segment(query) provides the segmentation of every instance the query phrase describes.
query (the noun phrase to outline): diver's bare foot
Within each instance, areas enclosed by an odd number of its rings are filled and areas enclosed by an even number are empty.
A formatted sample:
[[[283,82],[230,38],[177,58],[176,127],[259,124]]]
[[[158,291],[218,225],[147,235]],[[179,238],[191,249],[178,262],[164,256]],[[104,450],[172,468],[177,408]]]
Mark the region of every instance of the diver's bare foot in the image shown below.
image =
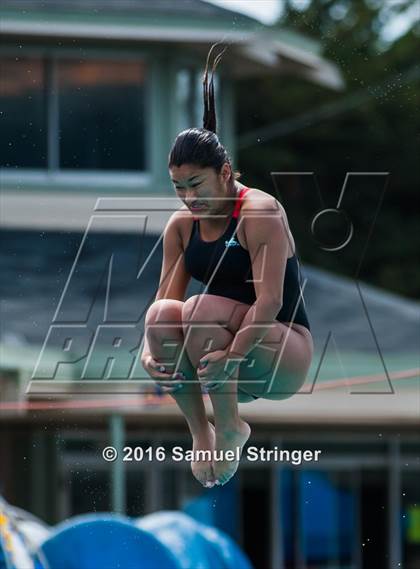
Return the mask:
[[[213,461],[193,460],[191,463],[191,469],[194,476],[203,486],[208,487],[214,486],[215,480],[213,469]],[[197,450],[211,450],[211,457],[214,452],[216,435],[215,437],[215,429],[212,423],[208,422],[208,428],[203,432],[193,435],[193,449],[194,455]]]
[[[236,459],[237,448],[240,448],[239,457],[242,452],[243,447],[250,436],[251,429],[248,423],[240,419],[238,423],[233,427],[225,429],[221,431],[218,429],[216,433],[216,452],[223,451],[223,455],[228,450],[232,450],[235,454],[235,459],[233,460],[214,461],[214,472],[216,484],[221,485],[225,484],[235,473],[240,462]]]

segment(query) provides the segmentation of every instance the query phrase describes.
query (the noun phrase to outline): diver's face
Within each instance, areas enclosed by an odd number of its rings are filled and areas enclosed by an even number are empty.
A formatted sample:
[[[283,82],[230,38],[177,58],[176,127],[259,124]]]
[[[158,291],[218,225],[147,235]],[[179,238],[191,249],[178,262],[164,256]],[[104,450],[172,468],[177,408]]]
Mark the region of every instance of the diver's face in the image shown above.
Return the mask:
[[[209,167],[203,168],[194,165],[186,164],[179,166],[172,166],[169,170],[172,181],[177,195],[192,212],[196,214],[205,213],[217,213],[225,210],[227,205],[224,199],[227,194],[227,181],[230,175],[230,165],[225,162],[219,175],[214,168]]]

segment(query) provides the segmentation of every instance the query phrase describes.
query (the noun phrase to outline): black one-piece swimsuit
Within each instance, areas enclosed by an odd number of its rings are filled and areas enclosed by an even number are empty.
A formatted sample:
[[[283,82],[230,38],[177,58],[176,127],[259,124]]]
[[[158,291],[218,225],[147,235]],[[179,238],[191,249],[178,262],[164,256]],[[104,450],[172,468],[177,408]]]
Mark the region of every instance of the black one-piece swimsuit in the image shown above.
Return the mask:
[[[199,219],[195,216],[189,242],[184,253],[185,266],[188,272],[197,280],[207,285],[204,294],[212,294],[230,298],[251,305],[256,301],[256,295],[253,280],[251,259],[248,251],[242,247],[236,237],[237,222],[242,200],[249,188],[241,188],[228,227],[219,239],[209,242],[201,240],[199,228]],[[275,319],[282,322],[292,322],[300,324],[310,329],[302,295],[298,260],[295,254],[287,260],[283,289],[283,303],[281,309]]]

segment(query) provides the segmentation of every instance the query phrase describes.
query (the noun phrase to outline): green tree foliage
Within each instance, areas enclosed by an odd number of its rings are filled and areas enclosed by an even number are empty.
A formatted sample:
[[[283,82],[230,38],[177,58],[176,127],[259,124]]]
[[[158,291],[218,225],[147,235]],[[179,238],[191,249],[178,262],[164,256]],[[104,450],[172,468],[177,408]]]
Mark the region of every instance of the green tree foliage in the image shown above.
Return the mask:
[[[282,18],[276,25],[281,30],[285,28],[316,39],[322,44],[322,55],[337,65],[344,77],[345,87],[342,91],[333,91],[286,74],[237,83],[237,124],[239,145],[238,166],[245,173],[244,182],[267,191],[274,191],[270,171],[314,171],[324,192],[331,204],[335,203],[346,173],[383,171],[390,172],[388,185],[360,277],[367,282],[415,298],[420,298],[419,164],[420,160],[420,116],[419,109],[420,75],[419,55],[420,51],[419,28],[415,18],[416,0],[386,3],[376,1],[312,0],[304,9],[296,10],[296,2],[287,0]],[[355,264],[350,247],[339,260],[337,255],[320,255],[312,248],[303,245],[299,252],[304,262],[317,264],[335,272],[345,272],[352,277]],[[410,14],[411,25],[407,32],[389,45],[385,44],[384,27],[390,19],[406,13]],[[361,223],[370,196],[368,184],[365,190],[366,201],[359,199],[352,213]]]

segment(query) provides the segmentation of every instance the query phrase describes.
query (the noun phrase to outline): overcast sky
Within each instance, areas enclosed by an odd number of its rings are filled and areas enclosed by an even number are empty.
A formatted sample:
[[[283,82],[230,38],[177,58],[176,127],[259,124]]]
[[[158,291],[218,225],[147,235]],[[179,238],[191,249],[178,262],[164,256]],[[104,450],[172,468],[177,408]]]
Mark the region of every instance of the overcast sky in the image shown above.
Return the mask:
[[[279,16],[281,8],[281,0],[205,0],[207,1],[235,11],[241,12],[257,19],[267,24],[273,23]]]

